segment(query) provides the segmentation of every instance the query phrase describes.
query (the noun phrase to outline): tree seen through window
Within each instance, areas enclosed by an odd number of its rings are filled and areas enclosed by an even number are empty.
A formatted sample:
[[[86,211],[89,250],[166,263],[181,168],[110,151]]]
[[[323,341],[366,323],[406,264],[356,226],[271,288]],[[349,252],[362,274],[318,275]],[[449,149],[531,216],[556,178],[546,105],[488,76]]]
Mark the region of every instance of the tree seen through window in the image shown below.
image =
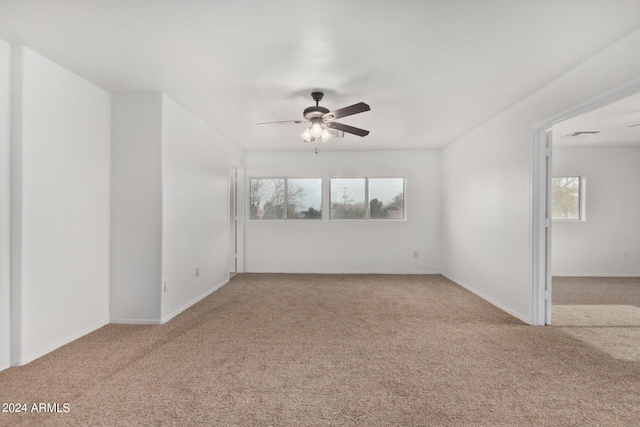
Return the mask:
[[[580,195],[581,191],[580,187],[581,181],[580,177],[554,177],[552,180],[552,219],[559,220],[580,220]]]

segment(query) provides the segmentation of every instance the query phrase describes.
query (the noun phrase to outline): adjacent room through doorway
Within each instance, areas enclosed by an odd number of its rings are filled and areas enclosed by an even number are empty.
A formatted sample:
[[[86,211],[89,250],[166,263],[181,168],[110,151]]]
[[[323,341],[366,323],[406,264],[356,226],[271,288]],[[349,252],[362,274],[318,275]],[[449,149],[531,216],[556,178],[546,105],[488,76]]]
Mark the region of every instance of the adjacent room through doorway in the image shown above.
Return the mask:
[[[567,333],[598,348],[617,359],[640,362],[640,225],[637,219],[640,215],[640,107],[640,93],[572,118],[553,125],[552,154],[551,201],[552,228],[550,266],[552,277],[552,325],[565,329]]]

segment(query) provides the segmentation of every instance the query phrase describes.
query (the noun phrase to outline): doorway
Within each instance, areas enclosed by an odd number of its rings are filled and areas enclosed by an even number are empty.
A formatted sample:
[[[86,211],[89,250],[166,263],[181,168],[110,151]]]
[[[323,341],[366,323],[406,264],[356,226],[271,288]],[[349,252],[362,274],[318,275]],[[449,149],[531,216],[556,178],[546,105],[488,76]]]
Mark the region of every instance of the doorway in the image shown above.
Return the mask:
[[[569,137],[573,134],[584,143],[590,135],[597,135],[588,132],[594,129],[579,129],[568,133],[561,125],[580,116],[584,116],[598,110],[603,109],[620,101],[633,96],[640,97],[640,81],[636,81],[618,89],[575,107],[541,123],[533,127],[533,151],[532,202],[533,212],[532,285],[532,325],[548,325],[552,323],[552,275],[553,269],[552,262],[552,243],[553,215],[552,211],[553,145],[553,141],[563,136]],[[586,176],[575,171],[562,171],[562,175],[575,175],[574,180],[578,181],[579,177],[585,178],[586,183]],[[620,257],[631,257],[628,250],[621,250]],[[590,262],[587,256],[580,259],[584,263]],[[636,121],[625,126],[628,128],[633,127]]]
[[[553,287],[552,306],[553,326],[617,359],[636,362],[640,361],[640,262],[638,257],[640,249],[640,175],[640,94],[636,94],[561,122],[553,126],[553,185],[552,189],[553,225],[551,268]]]

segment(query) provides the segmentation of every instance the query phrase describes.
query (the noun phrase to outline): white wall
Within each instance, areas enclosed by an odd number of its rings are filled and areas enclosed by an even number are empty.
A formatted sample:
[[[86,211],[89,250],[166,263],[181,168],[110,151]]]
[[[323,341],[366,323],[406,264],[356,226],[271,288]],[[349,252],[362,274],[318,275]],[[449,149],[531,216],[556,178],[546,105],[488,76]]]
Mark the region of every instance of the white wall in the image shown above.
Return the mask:
[[[242,162],[243,153],[186,110],[163,94],[113,94],[113,127],[112,274],[111,321],[115,323],[164,323],[228,281],[228,169],[230,160]],[[197,266],[201,272],[198,278],[194,272]],[[168,281],[168,291],[164,291],[164,281]]]
[[[553,150],[553,176],[575,176],[586,175],[586,221],[571,222],[554,220],[552,230],[552,274],[558,276],[640,276],[640,148],[566,148]],[[629,253],[629,258],[624,257],[625,252]]]
[[[170,319],[228,281],[228,232],[229,228],[228,211],[228,175],[229,161],[243,162],[243,152],[224,140],[220,135],[189,112],[167,97],[162,97],[162,209],[163,213],[162,240],[162,276],[171,283],[169,291],[163,294],[162,309],[163,322]],[[199,278],[194,272],[199,266]]]
[[[162,181],[161,158],[162,122],[162,94],[114,94],[112,102],[112,202],[111,219],[112,223],[111,262],[111,321],[115,323],[157,323],[161,320],[162,258],[161,247],[162,235]]]
[[[12,357],[14,363],[24,364],[109,322],[110,158],[110,94],[34,52],[24,47],[13,47],[12,172]]]
[[[320,146],[320,153],[315,155],[312,150],[292,152],[250,152],[245,154],[246,186],[250,177],[322,177],[324,186],[323,217],[321,221],[303,220],[271,221],[249,220],[249,209],[246,209],[245,236],[245,268],[247,272],[357,273],[439,273],[440,253],[440,151],[371,151],[367,152],[325,151]],[[405,176],[406,180],[405,208],[407,221],[371,221],[361,220],[330,221],[328,217],[329,205],[329,177],[365,177]],[[418,251],[419,257],[414,259],[413,252]],[[249,206],[248,192],[244,203]]]
[[[0,371],[10,366],[11,360],[10,343],[11,339],[10,330],[10,196],[10,133],[11,69],[11,46],[0,39]]]
[[[442,155],[443,180],[442,227],[442,273],[524,321],[530,322],[532,318],[532,235],[532,193],[532,137],[530,127],[597,96],[640,78],[640,29],[618,42],[446,147]]]

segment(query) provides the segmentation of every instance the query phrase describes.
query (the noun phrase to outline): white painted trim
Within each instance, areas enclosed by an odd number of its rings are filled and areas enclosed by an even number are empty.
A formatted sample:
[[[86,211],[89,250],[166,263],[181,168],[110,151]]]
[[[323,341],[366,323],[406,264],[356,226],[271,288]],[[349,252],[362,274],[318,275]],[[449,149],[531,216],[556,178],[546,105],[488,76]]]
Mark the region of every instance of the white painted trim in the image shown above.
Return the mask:
[[[349,275],[365,275],[369,274],[378,275],[436,275],[442,274],[438,271],[364,271],[342,270],[325,270],[319,271],[311,270],[313,271],[301,270],[290,270],[286,271],[247,271],[246,274],[324,274],[328,275],[332,274]]]
[[[516,312],[505,306],[501,304],[489,297],[465,284],[446,274],[439,273],[444,277],[451,281],[457,285],[467,290],[505,312],[527,324],[533,324],[528,317]]]
[[[0,364],[0,372],[7,369],[11,367],[12,365],[11,361],[9,361],[2,364]]]
[[[160,319],[154,320],[156,319],[130,319],[124,318],[126,319],[112,319],[110,323],[113,324],[123,324],[144,325],[159,325],[163,323]]]
[[[237,192],[236,196],[238,221],[237,224],[237,245],[236,249],[237,253],[236,274],[243,273],[244,271],[244,254],[245,218],[245,208],[246,204],[245,195],[245,183],[246,179],[245,174],[245,168],[243,164],[231,159],[229,161],[229,167],[235,168],[237,172]],[[229,280],[231,276],[227,274]],[[228,241],[227,247],[230,246]],[[228,196],[226,200],[230,200]],[[230,212],[228,208],[226,212]]]
[[[229,279],[227,279],[222,282],[198,297],[184,305],[168,315],[161,319],[130,319],[126,318],[122,319],[112,319],[111,324],[123,324],[146,325],[160,325],[169,321],[184,311],[229,283]]]
[[[546,319],[541,318],[541,309],[545,304],[545,275],[549,273],[545,268],[551,269],[551,265],[545,266],[545,259],[549,257],[550,251],[546,244],[545,228],[544,221],[540,219],[540,214],[547,205],[548,195],[546,191],[539,191],[542,180],[546,180],[546,156],[541,155],[542,147],[546,150],[546,134],[545,130],[551,128],[555,124],[580,114],[594,110],[640,92],[640,78],[632,80],[628,83],[606,92],[548,118],[531,126],[531,148],[532,156],[531,179],[531,200],[530,233],[532,245],[531,252],[531,262],[532,324],[541,325],[551,322],[550,313],[546,313]]]
[[[12,362],[12,366],[19,366],[24,365],[33,361],[72,342],[107,325],[109,323],[99,323],[99,324],[88,327],[81,330],[41,349],[39,349],[38,354],[24,354],[18,359]]]
[[[640,278],[640,273],[634,274],[621,274],[617,273],[605,274],[601,273],[591,274],[580,273],[572,274],[568,274],[565,273],[561,274],[553,274],[553,277],[585,277],[608,278],[610,277],[615,278]]]
[[[227,279],[231,278],[231,264],[234,264],[234,274],[237,274],[238,270],[237,254],[238,250],[237,245],[238,226],[237,219],[238,214],[237,209],[238,205],[237,178],[237,169],[230,160],[227,175],[227,216]],[[234,211],[236,218],[232,218],[232,213],[231,198],[233,194],[233,188],[235,188],[235,193],[234,197],[235,207]],[[235,254],[233,252],[231,243],[234,237],[236,238],[235,248]],[[235,223],[235,236],[233,235],[234,227],[230,224]],[[233,178],[236,182],[231,182]],[[232,172],[234,173],[232,177]],[[234,257],[232,261],[232,256]]]
[[[545,297],[547,269],[546,258],[547,246],[546,211],[548,195],[546,181],[547,181],[546,150],[547,139],[546,132],[547,126],[532,130],[531,143],[531,150],[532,162],[530,196],[530,236],[531,246],[530,250],[531,304],[531,315],[530,324],[539,326],[545,324],[546,312],[546,301]]]
[[[235,274],[242,273],[244,269],[244,208],[245,204],[244,195],[244,166],[240,163],[232,159],[229,160],[228,171],[235,170],[236,174],[236,193],[235,197],[237,222],[236,223],[236,269]],[[231,208],[228,204],[227,209],[227,247],[230,252],[231,246],[231,221],[230,214]],[[227,189],[227,202],[230,203],[230,195],[231,189],[230,182],[228,182]],[[229,279],[234,276],[227,272],[227,278]],[[228,253],[228,260],[231,254]]]
[[[230,159],[229,162],[229,166],[238,169],[244,169],[244,165],[236,160]]]
[[[192,300],[168,315],[163,317],[160,323],[163,324],[167,322],[184,311],[202,300],[229,283],[230,279],[227,279],[215,286],[213,288]]]
[[[529,127],[533,130],[540,129],[546,129],[558,123],[581,114],[603,107],[640,92],[640,78],[637,78],[619,87],[606,92],[590,99],[578,105],[563,111],[535,124]]]

